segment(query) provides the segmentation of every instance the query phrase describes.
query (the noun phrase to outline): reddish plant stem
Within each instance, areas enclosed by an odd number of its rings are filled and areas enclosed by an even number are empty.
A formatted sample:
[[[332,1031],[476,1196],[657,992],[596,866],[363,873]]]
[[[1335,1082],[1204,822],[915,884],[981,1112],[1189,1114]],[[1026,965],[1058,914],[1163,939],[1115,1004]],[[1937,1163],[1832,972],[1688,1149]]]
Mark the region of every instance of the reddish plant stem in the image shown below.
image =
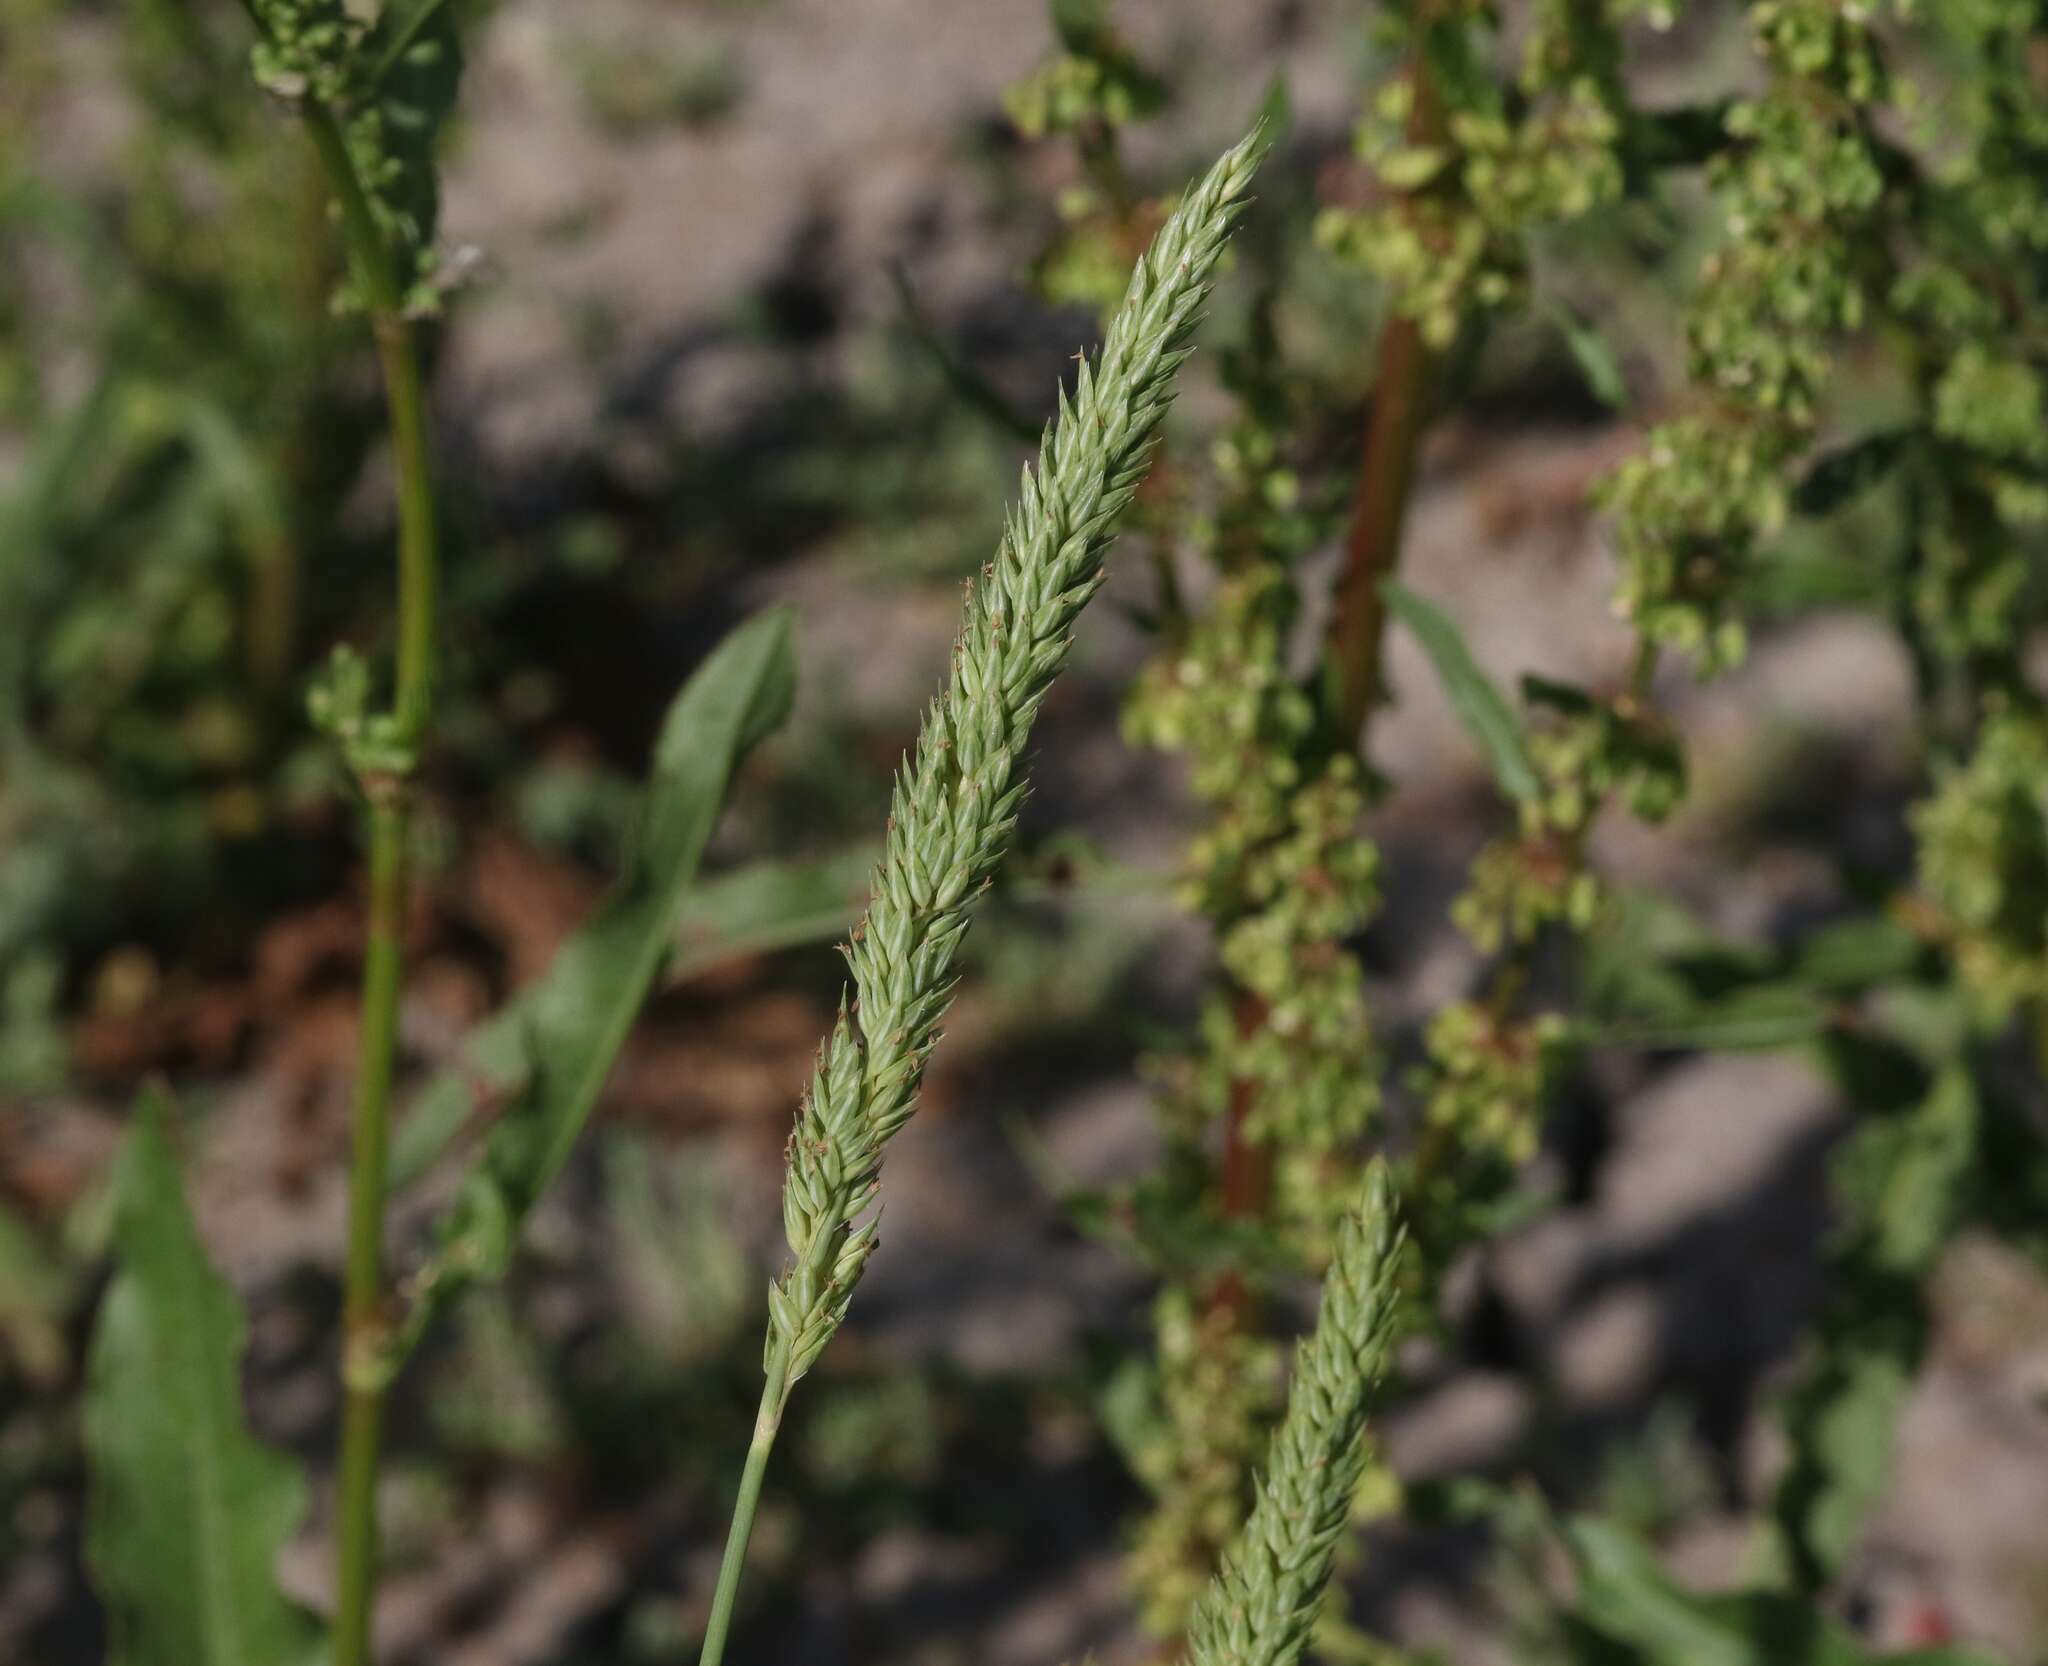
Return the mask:
[[[1380,663],[1386,608],[1380,585],[1396,570],[1435,359],[1413,319],[1397,315],[1382,330],[1373,401],[1343,567],[1335,587],[1329,650],[1336,686],[1335,710],[1341,736],[1361,744],[1366,719],[1382,692]]]
[[[1438,360],[1414,319],[1398,311],[1383,325],[1357,490],[1347,540],[1345,562],[1335,586],[1328,650],[1335,718],[1341,738],[1362,748],[1364,724],[1382,692],[1381,657],[1386,612],[1380,584],[1395,572]],[[1408,128],[1410,142],[1420,147],[1442,142],[1444,125],[1441,103],[1418,55],[1408,69],[1412,98]]]
[[[1263,1213],[1271,1193],[1272,1155],[1269,1147],[1251,1138],[1247,1127],[1256,1103],[1256,1086],[1246,1078],[1233,1079],[1224,1121],[1224,1141],[1219,1173],[1222,1212],[1228,1220],[1252,1220]],[[1208,1298],[1212,1311],[1228,1312],[1237,1326],[1243,1327],[1252,1317],[1252,1295],[1241,1272],[1233,1267],[1220,1275]],[[1254,993],[1240,992],[1236,998],[1234,1013],[1240,1036],[1250,1037],[1266,1022],[1267,1003]]]

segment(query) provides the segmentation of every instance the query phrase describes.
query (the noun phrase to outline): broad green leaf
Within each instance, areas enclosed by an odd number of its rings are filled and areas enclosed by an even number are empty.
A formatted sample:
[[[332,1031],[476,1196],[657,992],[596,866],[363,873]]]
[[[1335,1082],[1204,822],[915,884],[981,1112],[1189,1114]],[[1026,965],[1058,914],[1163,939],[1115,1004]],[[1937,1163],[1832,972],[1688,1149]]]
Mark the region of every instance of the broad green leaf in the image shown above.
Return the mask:
[[[1380,586],[1389,608],[1417,638],[1437,673],[1456,716],[1481,748],[1499,784],[1508,795],[1517,799],[1535,798],[1541,791],[1541,783],[1526,750],[1520,726],[1501,693],[1474,660],[1455,623],[1435,605],[1391,579]]]
[[[1850,1220],[1869,1236],[1868,1257],[1879,1269],[1916,1278],[1931,1272],[1959,1212],[1976,1156],[1981,1105],[1968,1071],[1954,1065],[1939,1076],[1924,1101],[1905,1117],[1877,1120],[1849,1144],[1838,1165],[1837,1187]]]
[[[90,1474],[85,1553],[108,1616],[110,1666],[294,1666],[312,1660],[322,1644],[317,1623],[279,1592],[273,1572],[277,1556],[304,1516],[307,1488],[294,1464],[250,1436],[244,1422],[239,1368],[248,1326],[236,1295],[209,1264],[185,1202],[162,1103],[145,1096],[120,1160],[117,1180],[116,1275],[105,1296],[92,1341],[83,1424]]]
[[[415,1337],[434,1309],[471,1278],[501,1276],[529,1209],[566,1159],[674,942],[678,917],[736,768],[749,749],[785,720],[793,697],[794,667],[789,616],[780,609],[755,618],[731,634],[690,680],[671,707],[658,740],[640,828],[618,882],[590,920],[563,943],[545,974],[473,1037],[462,1068],[429,1087],[424,1135],[412,1134],[403,1146],[399,1167],[409,1173],[466,1119],[474,1088],[512,1097],[441,1225],[439,1249],[416,1282],[419,1299],[407,1335]]]
[[[849,931],[858,918],[882,847],[866,843],[810,862],[765,861],[745,866],[698,885],[683,904],[676,919],[673,954],[665,971],[668,982],[680,982],[734,958],[834,940]]]
[[[1892,916],[1880,913],[1855,916],[1819,929],[1801,943],[1791,975],[1794,980],[1816,989],[1843,990],[1862,988],[1908,975],[1926,953],[1921,940]]]
[[[1681,1589],[1663,1570],[1650,1548],[1618,1527],[1585,1517],[1568,1523],[1564,1533],[1580,1578],[1580,1598],[1574,1619],[1608,1642],[1631,1646],[1641,1666],[1878,1666],[1994,1666],[1987,1656],[1962,1648],[1944,1648],[1900,1654],[1874,1652],[1823,1610],[1800,1598],[1770,1591],[1703,1596]]]
[[[1566,1538],[1581,1583],[1576,1617],[1612,1640],[1635,1645],[1647,1666],[1764,1666],[1755,1643],[1706,1608],[1702,1600],[1672,1584],[1649,1548],[1621,1529],[1583,1517],[1566,1524]],[[1793,1656],[1772,1666],[1792,1666]]]
[[[368,183],[405,232],[396,254],[400,262],[402,285],[419,276],[434,247],[439,212],[438,145],[441,130],[455,105],[464,60],[453,6],[441,0],[409,0],[385,8],[366,44],[369,88],[379,114],[382,145],[391,167],[383,177]]]

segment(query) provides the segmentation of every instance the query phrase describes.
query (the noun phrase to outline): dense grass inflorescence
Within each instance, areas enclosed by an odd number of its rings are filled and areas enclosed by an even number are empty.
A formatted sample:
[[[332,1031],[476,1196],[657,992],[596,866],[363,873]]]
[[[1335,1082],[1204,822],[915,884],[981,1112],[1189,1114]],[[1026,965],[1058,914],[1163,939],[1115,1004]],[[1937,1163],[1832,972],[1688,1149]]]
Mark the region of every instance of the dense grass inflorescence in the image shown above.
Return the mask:
[[[1096,360],[1083,362],[1075,390],[1046,432],[1036,472],[1027,468],[997,556],[971,591],[948,688],[928,710],[913,757],[898,776],[885,854],[873,878],[869,910],[847,952],[854,990],[824,1049],[790,1143],[783,1208],[792,1263],[771,1289],[768,1365],[784,1396],[835,1332],[875,1241],[875,1223],[861,1221],[874,1197],[883,1148],[914,1110],[921,1074],[949,998],[970,904],[1007,848],[1025,790],[1021,762],[1034,718],[1070,647],[1075,619],[1102,581],[1104,555],[1141,478],[1220,256],[1262,154],[1256,131],[1222,157],[1181,203],[1141,260]]]
[[[1369,1169],[1361,1206],[1344,1221],[1324,1284],[1316,1330],[1299,1348],[1286,1414],[1274,1436],[1250,1518],[1190,1616],[1188,1656],[1193,1666],[1289,1666],[1300,1658],[1320,1611],[1366,1459],[1363,1437],[1366,1414],[1386,1363],[1398,1306],[1397,1276],[1403,1242],[1389,1169],[1377,1160]]]
[[[907,1122],[954,983],[954,968],[974,899],[1008,847],[1025,790],[1023,754],[1037,711],[1070,650],[1075,619],[1102,582],[1104,557],[1142,476],[1222,253],[1265,148],[1258,128],[1222,156],[1169,217],[1138,264],[1097,357],[1082,360],[1076,387],[1045,432],[1036,470],[1026,469],[997,554],[970,591],[948,687],[928,710],[915,751],[897,779],[884,852],[872,881],[870,905],[847,950],[854,989],[823,1049],[789,1143],[783,1214],[792,1260],[771,1286],[760,1409],[704,1642],[700,1666],[715,1666],[722,1656],[761,1483],[790,1392],[836,1331],[877,1239],[873,1207],[885,1145]]]

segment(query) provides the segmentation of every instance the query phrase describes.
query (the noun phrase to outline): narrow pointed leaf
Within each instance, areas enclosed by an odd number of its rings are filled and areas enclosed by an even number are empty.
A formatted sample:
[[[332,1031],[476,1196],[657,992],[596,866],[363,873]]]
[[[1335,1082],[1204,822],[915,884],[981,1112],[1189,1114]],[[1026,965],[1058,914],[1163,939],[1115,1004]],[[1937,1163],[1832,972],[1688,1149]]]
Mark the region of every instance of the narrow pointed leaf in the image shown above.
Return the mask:
[[[1414,635],[1431,662],[1458,719],[1481,748],[1502,790],[1515,799],[1531,799],[1541,792],[1541,782],[1528,755],[1520,726],[1501,692],[1475,661],[1455,623],[1432,603],[1392,580],[1380,587],[1389,608]]]
[[[470,1278],[498,1276],[532,1203],[562,1166],[582,1129],[675,939],[678,917],[737,766],[749,750],[785,720],[794,692],[794,664],[789,617],[780,610],[753,619],[726,639],[687,684],[670,709],[658,741],[639,832],[619,881],[591,919],[563,943],[545,974],[472,1038],[463,1067],[431,1085],[400,1150],[400,1171],[414,1174],[467,1117],[475,1089],[512,1097],[442,1224],[440,1248],[417,1282],[422,1300],[411,1327],[415,1336],[430,1310]]]
[[[1593,396],[1611,409],[1622,410],[1629,403],[1629,389],[1613,347],[1598,329],[1561,304],[1554,304],[1543,308],[1545,315],[1556,325]]]
[[[1800,1598],[1777,1592],[1745,1592],[1707,1596],[1683,1590],[1663,1571],[1651,1549],[1625,1531],[1604,1522],[1579,1517],[1566,1526],[1566,1537],[1580,1580],[1580,1601],[1576,1618],[1604,1641],[1630,1646],[1641,1666],[1876,1666],[1881,1659],[1888,1666],[1993,1666],[1987,1655],[1955,1646],[1901,1654],[1873,1652],[1827,1612]]]
[[[314,1659],[322,1643],[316,1621],[281,1594],[273,1575],[277,1555],[304,1515],[307,1488],[292,1462],[251,1437],[244,1422],[239,1371],[248,1325],[235,1293],[208,1262],[184,1198],[161,1103],[145,1098],[120,1161],[117,1181],[116,1274],[103,1303],[92,1342],[83,1425],[91,1480],[86,1531],[86,1556],[109,1619],[109,1666],[299,1666]]]
[[[852,929],[866,901],[869,879],[880,853],[879,844],[863,844],[811,861],[763,861],[733,870],[694,887],[677,916],[674,953],[667,966],[666,981],[680,982],[736,958],[840,939]]]
[[[1663,1010],[1587,1024],[1583,1035],[1590,1045],[1620,1049],[1725,1052],[1770,1051],[1799,1045],[1824,1035],[1838,1020],[1838,1007],[1808,989],[1781,982],[1759,982]]]

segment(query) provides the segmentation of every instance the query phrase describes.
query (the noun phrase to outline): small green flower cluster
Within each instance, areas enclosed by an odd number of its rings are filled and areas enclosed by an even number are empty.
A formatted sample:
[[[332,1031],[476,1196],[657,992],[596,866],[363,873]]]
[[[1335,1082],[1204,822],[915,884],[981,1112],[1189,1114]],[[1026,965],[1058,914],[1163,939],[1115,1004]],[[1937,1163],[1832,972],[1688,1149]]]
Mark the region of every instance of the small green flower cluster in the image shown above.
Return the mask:
[[[1924,657],[1923,679],[1957,697],[1975,726],[1974,743],[1935,761],[1932,793],[1912,812],[1923,889],[1934,905],[1959,978],[1991,1023],[2002,1022],[2018,1005],[2048,1001],[2048,714],[2023,662],[2027,633],[2014,627],[2037,580],[2040,530],[2048,523],[2048,351],[2031,325],[2044,301],[2043,255],[2048,252],[2048,116],[2039,84],[2039,7],[1989,1],[1943,9],[1938,20],[1969,66],[1953,108],[1944,112],[1949,160],[1927,191],[1911,256],[1892,287],[1891,305],[1924,346],[1921,368],[1934,465],[1911,473],[1919,559],[1910,576],[1909,617]]]
[[[1061,229],[1032,264],[1032,285],[1049,300],[1107,314],[1120,299],[1133,259],[1172,205],[1135,199],[1125,178],[1116,140],[1119,129],[1155,114],[1165,102],[1165,84],[1138,57],[1110,21],[1110,0],[1057,0],[1052,9],[1060,50],[1003,92],[1004,109],[1025,139],[1064,137],[1074,142],[1082,167],[1081,177],[1060,191],[1055,203]]]
[[[1286,804],[1301,784],[1300,751],[1317,727],[1314,701],[1285,667],[1284,651],[1298,612],[1299,598],[1284,565],[1266,559],[1222,579],[1198,616],[1172,625],[1176,637],[1142,669],[1122,719],[1128,743],[1189,758],[1191,790],[1218,810],[1190,856],[1184,901],[1190,908],[1209,913],[1233,903],[1231,881],[1250,852],[1286,820]]]
[[[1477,67],[1472,34],[1495,21],[1496,8],[1486,0],[1457,0],[1451,4],[1411,7],[1394,24],[1411,60],[1432,54],[1464,62],[1455,107],[1439,110],[1442,90],[1405,73],[1381,86],[1356,134],[1355,150],[1386,194],[1365,209],[1330,207],[1318,218],[1317,238],[1335,254],[1371,272],[1386,286],[1393,306],[1419,323],[1425,340],[1438,349],[1448,346],[1463,319],[1514,300],[1525,289],[1528,233],[1536,227],[1578,219],[1620,198],[1625,184],[1621,153],[1626,110],[1617,27],[1625,17],[1647,11],[1631,0],[1545,0],[1532,19],[1522,67],[1509,99]]]
[[[2042,304],[2041,260],[2048,247],[2048,115],[2037,74],[2038,14],[2032,6],[1987,4],[1942,9],[1939,20],[1970,67],[1940,112],[1949,162],[1925,189],[1927,211],[1916,218],[1914,250],[1891,288],[1890,306],[1925,349],[1923,365],[1931,430],[1944,452],[1915,499],[1924,551],[1910,602],[1915,626],[1933,657],[1952,666],[1974,666],[1992,686],[2014,687],[2012,613],[2027,585],[2030,564],[2024,541],[2048,523],[2048,357],[2030,323]]]
[[[1121,292],[1121,285],[1129,269],[1131,252],[1166,210],[1166,205],[1153,202],[1139,204],[1126,211],[1116,206],[1113,196],[1084,182],[1059,193],[1057,207],[1062,227],[1030,267],[1031,286],[1054,304],[1082,308],[1105,315]]]
[[[1259,1085],[1247,1131],[1252,1138],[1295,1150],[1322,1152],[1338,1149],[1361,1134],[1377,1100],[1369,1084],[1373,1058],[1361,966],[1342,941],[1362,930],[1377,906],[1378,853],[1358,829],[1366,804],[1357,760],[1338,754],[1292,795],[1271,840],[1249,854],[1238,880],[1247,908],[1221,935],[1220,962],[1237,984],[1261,999],[1265,1021],[1229,1055],[1235,1076]]]
[[[1956,194],[1963,219],[1991,248],[2017,256],[2048,249],[2048,197],[2040,188],[2041,166],[2048,153],[2048,99],[2043,96],[2040,61],[2041,15],[2035,0],[1957,0],[1929,8],[1931,21],[1947,31],[1969,68],[1947,90],[1938,112],[1944,131],[1971,134],[1971,148],[1954,161],[1945,184]]]
[[[1425,1036],[1426,1064],[1416,1070],[1411,1081],[1423,1109],[1424,1133],[1410,1205],[1423,1241],[1438,1248],[1470,1241],[1475,1221],[1537,1152],[1543,1106],[1560,1064],[1568,1029],[1566,1020],[1555,1012],[1522,1017],[1475,1000],[1446,1005],[1432,1018]]]
[[[1003,107],[1025,137],[1036,139],[1053,134],[1089,134],[1098,128],[1115,129],[1150,116],[1164,104],[1165,85],[1140,60],[1110,24],[1108,0],[1065,0],[1053,10],[1061,51],[1003,92]]]
[[[1945,917],[1942,924],[1961,979],[1995,1022],[2023,1003],[2048,1001],[2048,723],[2039,715],[2006,711],[1987,722],[1969,758],[1937,769],[1934,792],[1912,811],[1922,885]]]
[[[251,48],[251,68],[258,85],[276,97],[288,100],[308,99],[330,107],[348,103],[355,89],[362,46],[371,21],[351,12],[340,0],[255,0],[254,14],[263,32]]]
[[[438,181],[432,153],[437,131],[452,106],[461,64],[451,6],[406,8],[388,3],[348,4],[343,0],[249,0],[260,32],[251,52],[251,70],[258,84],[279,99],[323,111],[337,123],[355,178],[393,256],[394,281],[411,313],[432,312],[438,303],[432,254],[438,211]],[[346,296],[366,305],[368,297]]]
[[[338,644],[311,682],[307,694],[307,712],[313,727],[336,745],[353,776],[369,793],[385,789],[411,775],[419,763],[418,743],[406,735],[394,714],[376,710],[370,664],[349,644]]]
[[[2039,367],[1973,336],[1963,336],[1930,388],[1932,431],[1951,450],[1951,466],[1937,472],[1916,498],[1922,553],[1909,601],[1914,624],[1931,656],[1947,665],[1989,667],[2010,659],[2014,638],[2012,620],[2029,582],[2032,563],[2025,541],[2029,531],[2048,523],[2048,432],[2048,386]],[[1987,332],[2003,332],[2003,318],[1984,320]],[[2010,664],[1993,682],[2010,682]]]
[[[1452,919],[1482,953],[1495,954],[1506,944],[1528,946],[1547,925],[1560,923],[1575,931],[1588,930],[1596,917],[1600,895],[1597,877],[1581,862],[1578,838],[1544,830],[1490,841],[1473,860],[1466,887],[1452,906]]]
[[[1247,1329],[1233,1306],[1206,1301],[1186,1284],[1169,1284],[1157,1296],[1153,1310],[1154,1357],[1147,1372],[1150,1405],[1143,1431],[1125,1453],[1136,1476],[1152,1497],[1154,1507],[1133,1527],[1127,1575],[1139,1598],[1139,1622],[1151,1636],[1178,1636],[1191,1607],[1244,1519],[1252,1456],[1261,1450],[1284,1405],[1283,1355],[1277,1342]]]
[[[1845,7],[1832,0],[1760,0],[1749,16],[1771,79],[1759,96],[1736,103],[1726,117],[1727,148],[1708,167],[1729,241],[1704,261],[1686,325],[1691,375],[1704,397],[1702,406],[1655,428],[1644,451],[1621,465],[1601,488],[1625,571],[1616,606],[1648,640],[1697,655],[1709,672],[1739,661],[1747,641],[1732,595],[1758,543],[1779,529],[1788,511],[1787,470],[1809,440],[1835,337],[1862,324],[1871,303],[1867,270],[1880,258],[1878,214],[1886,183],[1871,114],[1890,91],[1869,7]]]
[[[1656,822],[1667,816],[1683,796],[1686,770],[1677,738],[1657,713],[1629,691],[1604,699],[1570,686],[1529,678],[1523,692],[1544,720],[1528,734],[1528,751],[1543,784],[1542,792],[1520,802],[1516,833],[1489,843],[1475,860],[1467,889],[1453,906],[1453,918],[1483,953],[1496,953],[1507,943],[1527,946],[1546,925],[1560,922],[1579,932],[1591,926],[1601,897],[1596,877],[1582,862],[1583,839],[1599,811],[1618,798],[1639,821]]]
[[[1168,477],[1137,513],[1160,570],[1159,648],[1135,682],[1123,713],[1129,743],[1186,759],[1192,791],[1208,811],[1183,860],[1179,900],[1214,927],[1221,973],[1183,1050],[1142,1060],[1166,1146],[1159,1168],[1136,1185],[1130,1200],[1172,1240],[1226,1246],[1222,1256],[1170,1257],[1154,1311],[1155,1349],[1144,1375],[1144,1408],[1122,1443],[1151,1504],[1133,1528],[1127,1572],[1145,1628],[1163,1639],[1177,1636],[1251,1499],[1254,1467],[1284,1409],[1279,1350],[1258,1318],[1258,1285],[1274,1265],[1321,1266],[1358,1188],[1354,1142],[1379,1101],[1361,967],[1341,943],[1377,906],[1375,850],[1356,835],[1365,797],[1357,760],[1331,756],[1316,698],[1287,664],[1301,604],[1290,564],[1322,538],[1328,522],[1307,510],[1285,453],[1289,398],[1277,375],[1268,308],[1254,308],[1251,341],[1225,355],[1224,382],[1239,397],[1239,416],[1212,445],[1210,488],[1198,495]],[[1131,245],[1160,207],[1131,190],[1117,150],[1119,128],[1159,104],[1157,89],[1109,27],[1106,5],[1054,5],[1062,55],[1009,92],[1006,104],[1026,136],[1063,135],[1077,150],[1083,178],[1059,197],[1060,228],[1032,266],[1033,287],[1053,303],[1096,305],[1124,281]],[[1192,546],[1214,579],[1192,609],[1182,597],[1176,556]],[[1232,1144],[1255,1149],[1260,1183],[1231,1197]]]
[[[1191,788],[1210,813],[1185,854],[1182,889],[1184,904],[1213,922],[1226,983],[1205,1005],[1194,1054],[1177,1074],[1168,1121],[1199,1139],[1237,1093],[1248,1093],[1245,1137],[1276,1153],[1276,1224],[1319,1241],[1349,1191],[1350,1173],[1335,1174],[1327,1159],[1363,1134],[1378,1104],[1376,1057],[1360,964],[1343,942],[1361,931],[1377,908],[1377,851],[1358,831],[1367,800],[1359,761],[1325,745],[1317,704],[1285,661],[1300,598],[1288,562],[1290,494],[1271,427],[1253,400],[1218,450],[1226,497],[1217,513],[1192,525],[1223,575],[1199,615],[1170,627],[1169,642],[1137,681],[1126,707],[1124,730],[1132,743],[1189,758]],[[1283,524],[1268,541],[1260,526],[1267,508],[1277,503]],[[1258,1023],[1239,1021],[1246,996],[1256,1003]]]
[[[1315,1267],[1329,1255],[1337,1222],[1356,1195],[1358,1142],[1379,1106],[1377,1053],[1359,960],[1345,945],[1377,910],[1377,849],[1359,833],[1367,795],[1358,759],[1328,747],[1316,701],[1286,662],[1301,600],[1290,562],[1313,542],[1281,444],[1276,390],[1233,375],[1242,412],[1212,451],[1219,503],[1179,523],[1221,575],[1195,615],[1173,614],[1165,643],[1133,687],[1124,715],[1130,742],[1188,759],[1190,787],[1209,812],[1183,858],[1182,901],[1214,925],[1221,976],[1184,1055],[1146,1061],[1170,1143],[1205,1154],[1229,1118],[1270,1175],[1253,1227],[1300,1266]],[[1159,1307],[1159,1366],[1164,1395],[1200,1412],[1145,1477],[1155,1505],[1139,1528],[1130,1571],[1148,1626],[1163,1637],[1177,1633],[1246,1503],[1255,1462],[1282,1407],[1276,1381],[1223,1369],[1241,1354],[1265,1356],[1272,1346],[1204,1283],[1169,1287]],[[1190,1327],[1222,1327],[1205,1348],[1183,1347]]]

